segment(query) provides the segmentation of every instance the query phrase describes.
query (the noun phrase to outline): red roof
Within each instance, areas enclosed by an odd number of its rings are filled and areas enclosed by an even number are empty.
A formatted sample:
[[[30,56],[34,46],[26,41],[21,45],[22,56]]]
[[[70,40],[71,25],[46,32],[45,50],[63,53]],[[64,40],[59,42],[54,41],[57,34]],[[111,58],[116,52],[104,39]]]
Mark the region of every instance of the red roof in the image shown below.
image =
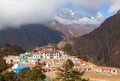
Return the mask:
[[[82,61],[83,63],[83,59],[79,59],[81,63]]]
[[[74,66],[74,69],[91,69],[93,67],[89,66]]]
[[[30,52],[33,54],[39,54],[39,52]]]
[[[42,48],[43,52],[48,52],[48,49],[44,48]]]
[[[112,67],[97,67],[104,70],[111,70],[116,69]]]
[[[29,66],[30,68],[34,68],[36,66],[34,64],[30,64]]]

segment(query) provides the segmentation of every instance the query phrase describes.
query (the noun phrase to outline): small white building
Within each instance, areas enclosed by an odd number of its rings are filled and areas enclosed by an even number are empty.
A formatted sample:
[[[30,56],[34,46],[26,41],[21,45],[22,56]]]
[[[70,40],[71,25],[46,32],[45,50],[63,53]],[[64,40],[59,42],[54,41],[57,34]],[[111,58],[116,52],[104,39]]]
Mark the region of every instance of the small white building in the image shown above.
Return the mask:
[[[37,52],[31,52],[32,56],[31,54],[32,57],[30,58],[41,59],[43,55],[41,54],[43,53]]]
[[[74,65],[76,63],[80,64],[84,61],[82,59],[78,58],[75,56],[71,56],[71,58],[69,58],[73,61]]]
[[[102,72],[114,74],[118,74],[118,70],[116,68],[112,67],[97,67],[96,70],[96,72]]]
[[[61,57],[63,54],[64,56],[64,52],[56,49],[56,47],[54,46],[48,45],[50,46],[44,46],[39,48],[39,53],[43,56],[40,56],[44,59],[57,59]]]
[[[41,53],[40,55],[39,52],[28,52],[30,53],[26,52],[25,54],[20,54],[19,57],[19,61],[22,62],[30,62],[34,64],[38,61],[38,59],[42,58],[41,57]]]
[[[8,64],[15,63],[19,62],[19,58],[18,60],[19,56],[9,55],[5,56],[3,58],[6,62]]]
[[[46,52],[44,53],[43,54],[43,58],[46,59],[57,59],[61,56],[59,52]]]
[[[82,71],[88,72],[92,72],[93,71],[93,67],[89,66],[76,66],[72,67],[76,70],[83,72]]]

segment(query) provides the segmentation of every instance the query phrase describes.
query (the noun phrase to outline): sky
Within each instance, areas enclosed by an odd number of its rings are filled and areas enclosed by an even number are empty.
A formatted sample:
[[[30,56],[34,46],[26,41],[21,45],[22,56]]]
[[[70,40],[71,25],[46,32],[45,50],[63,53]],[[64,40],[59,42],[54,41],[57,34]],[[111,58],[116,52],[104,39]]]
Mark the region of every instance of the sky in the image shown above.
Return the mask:
[[[48,21],[53,19],[56,12],[64,8],[68,8],[72,10],[73,11],[77,11],[84,15],[92,17],[96,16],[97,13],[101,13],[104,17],[104,18],[108,18],[110,16],[114,15],[120,8],[120,0],[0,0],[0,28],[3,28],[7,26],[11,26],[14,27],[25,24],[33,24]]]

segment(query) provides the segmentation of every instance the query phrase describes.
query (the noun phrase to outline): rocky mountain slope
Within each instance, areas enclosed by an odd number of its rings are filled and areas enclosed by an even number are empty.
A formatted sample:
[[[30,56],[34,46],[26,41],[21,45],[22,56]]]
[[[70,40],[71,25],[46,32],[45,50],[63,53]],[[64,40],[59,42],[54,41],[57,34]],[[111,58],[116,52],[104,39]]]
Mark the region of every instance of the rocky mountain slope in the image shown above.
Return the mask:
[[[53,29],[54,30],[56,30],[64,34],[64,39],[68,39],[74,37],[78,37],[88,33],[94,30],[92,29],[94,28],[88,28],[81,25],[76,24],[66,25],[63,24],[55,20],[47,22],[46,22],[43,24]]]
[[[120,15],[120,11],[119,9],[118,13],[105,20],[101,25],[100,27],[96,29],[92,32],[88,34],[81,37],[76,38],[72,39],[72,40],[74,44],[73,43],[73,48],[79,50],[81,53],[86,54],[90,56],[95,60],[98,60],[105,63],[105,64],[109,66],[113,66],[120,67]]]
[[[44,25],[40,24],[30,24],[28,25],[23,25],[19,27],[14,28],[10,27],[5,29],[0,30],[0,45],[1,47],[8,43],[12,45],[16,45],[20,46],[25,49],[28,50],[34,48],[36,46],[40,46],[47,45],[49,43],[57,43],[63,39],[63,34],[56,30],[54,30]]]

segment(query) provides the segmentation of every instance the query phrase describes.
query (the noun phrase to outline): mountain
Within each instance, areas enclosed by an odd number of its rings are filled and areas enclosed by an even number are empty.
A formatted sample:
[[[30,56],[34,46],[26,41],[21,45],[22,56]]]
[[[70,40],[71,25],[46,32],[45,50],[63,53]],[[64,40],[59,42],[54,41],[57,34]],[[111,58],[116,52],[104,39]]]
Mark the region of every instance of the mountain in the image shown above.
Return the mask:
[[[16,45],[20,46],[25,49],[28,50],[29,50],[35,47],[36,46],[40,46],[47,45],[49,43],[57,43],[63,39],[63,34],[56,30],[54,30],[44,25],[40,24],[31,24],[27,25],[23,25],[19,27],[13,27],[15,28],[9,27],[5,29],[0,30],[0,45],[1,47],[8,43],[12,45]]]
[[[46,22],[43,24],[53,29],[54,30],[56,30],[64,34],[64,39],[68,39],[74,37],[78,37],[88,33],[94,30],[92,28],[88,28],[81,25],[81,26],[77,24],[67,25],[65,25],[55,20],[47,22]]]
[[[105,20],[100,26],[101,27],[99,27],[90,33],[83,36],[77,38],[73,38],[72,40],[73,44],[73,48],[80,51],[81,53],[86,54],[93,58],[95,60],[101,61],[102,62],[109,66],[111,66],[120,67],[120,11],[119,9],[118,13]]]
[[[96,22],[100,21],[100,20],[101,17],[102,19],[102,15],[100,15],[100,14],[93,18],[91,18],[87,16],[82,15],[78,12],[73,12],[72,10],[68,9],[63,9],[63,10],[57,13],[56,14],[53,20],[41,23],[42,24],[32,24],[22,25],[18,27],[4,27],[7,29],[1,29],[0,32],[0,47],[4,46],[7,42],[8,43],[12,45],[18,45],[22,47],[24,49],[28,50],[34,48],[36,46],[41,46],[45,45],[49,43],[57,43],[61,41],[63,39],[68,39],[74,37],[78,37],[88,33],[94,30],[98,25],[98,24],[99,23],[95,24]],[[64,20],[65,20],[65,22],[61,21]],[[70,22],[72,23],[68,23],[68,21]],[[98,19],[96,18],[99,18],[99,21]],[[95,22],[95,23],[93,23],[91,22]]]
[[[100,13],[98,13],[95,17],[91,17],[79,14],[81,13],[79,12],[73,12],[72,10],[64,8],[64,9],[59,11],[59,12],[55,14],[54,19],[54,20],[46,22],[43,24],[51,28],[59,31],[63,33],[65,37],[63,38],[67,38],[68,40],[68,38],[77,37],[84,35],[92,31],[99,26],[104,19],[103,18],[102,14]]]
[[[102,14],[99,12],[97,13],[95,17],[91,17],[84,15],[80,14],[80,12],[75,12],[67,8],[65,8],[63,9],[56,14],[54,18],[55,20],[63,24],[67,25],[70,24],[68,25],[73,24],[81,24],[86,26],[84,27],[88,27],[90,24],[90,27],[94,28],[98,27],[101,23],[101,21],[102,23],[104,19]]]

